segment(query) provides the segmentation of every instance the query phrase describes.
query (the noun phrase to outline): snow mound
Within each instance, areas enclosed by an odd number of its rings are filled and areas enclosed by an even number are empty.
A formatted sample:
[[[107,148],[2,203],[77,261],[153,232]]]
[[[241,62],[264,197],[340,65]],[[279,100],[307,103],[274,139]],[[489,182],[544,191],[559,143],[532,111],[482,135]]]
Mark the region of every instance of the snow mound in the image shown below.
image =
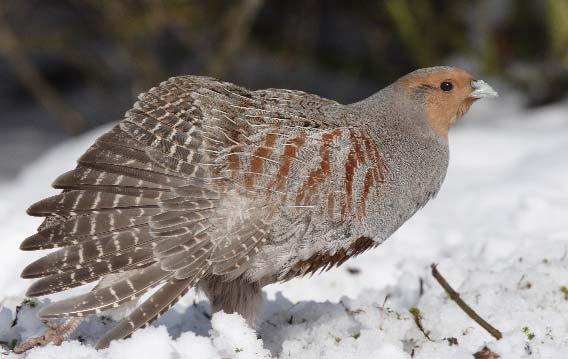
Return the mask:
[[[256,330],[248,327],[243,319],[235,314],[218,313],[210,320],[210,309],[205,300],[191,293],[153,325],[137,332],[129,339],[113,342],[108,349],[97,351],[92,346],[96,339],[114,323],[107,317],[91,318],[81,324],[72,340],[61,345],[32,349],[27,358],[295,358],[469,358],[486,346],[503,358],[566,358],[568,351],[568,126],[568,107],[566,103],[532,112],[521,111],[514,106],[514,101],[503,98],[498,101],[476,104],[462,125],[451,133],[451,163],[446,181],[438,197],[379,248],[348,262],[342,267],[312,278],[306,278],[266,287],[264,320]],[[15,181],[0,184],[0,260],[3,270],[0,274],[0,339],[8,346],[41,333],[44,327],[35,314],[49,299],[25,301],[24,294],[29,282],[18,278],[24,265],[43,253],[18,251],[19,242],[32,233],[40,220],[24,216],[25,208],[40,198],[57,193],[46,185],[62,172],[72,168],[76,159],[106,127],[52,149],[30,166]],[[429,272],[432,262],[439,263],[439,270],[475,311],[504,334],[502,340],[496,340],[468,317],[445,293]],[[18,358],[17,354],[9,353],[6,358]],[[418,316],[422,331],[416,325]]]

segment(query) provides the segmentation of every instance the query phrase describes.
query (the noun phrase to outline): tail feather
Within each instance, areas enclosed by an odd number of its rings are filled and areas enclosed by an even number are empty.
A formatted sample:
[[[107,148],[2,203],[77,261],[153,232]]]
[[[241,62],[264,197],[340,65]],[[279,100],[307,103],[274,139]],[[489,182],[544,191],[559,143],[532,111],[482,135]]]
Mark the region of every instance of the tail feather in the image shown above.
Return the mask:
[[[157,258],[161,258],[177,254],[180,252],[185,252],[193,249],[195,246],[204,241],[209,240],[208,234],[204,231],[198,233],[191,233],[180,235],[170,239],[159,242],[154,249],[154,252]]]
[[[119,306],[124,303],[138,298],[150,289],[172,277],[172,273],[161,269],[158,262],[139,271],[125,279],[113,284],[79,296],[52,303],[40,310],[39,315],[42,318],[56,318],[69,316],[78,317],[99,313]]]
[[[150,182],[155,183],[172,186],[178,186],[186,183],[185,179],[174,174],[165,174],[158,171],[143,168],[127,167],[110,162],[112,161],[107,161],[95,159],[87,159],[83,157],[79,159],[79,164],[89,168],[96,169],[96,170],[111,173],[120,174]]]
[[[128,337],[137,329],[146,326],[156,319],[162,314],[170,309],[190,288],[192,284],[193,278],[189,278],[181,280],[172,279],[165,284],[147,300],[136,308],[129,316],[118,323],[118,325],[104,335],[96,344],[96,349],[102,349],[107,347],[112,340],[122,339]]]
[[[94,238],[100,238],[108,235],[135,230],[143,227],[147,227],[151,216],[156,213],[160,213],[160,208],[135,208],[116,210],[111,210],[70,217],[61,221],[57,224],[41,229],[35,234],[29,237],[22,242],[20,246],[21,250],[33,250],[67,246],[75,244],[82,243]]]
[[[192,268],[197,266],[201,263],[200,259],[208,257],[213,246],[213,243],[206,237],[198,242],[197,242],[186,250],[161,258],[160,263],[164,270],[175,271],[185,267],[190,267]]]
[[[155,262],[152,251],[151,246],[146,246],[138,248],[138,250],[112,257],[85,265],[78,265],[74,270],[50,275],[35,282],[31,285],[26,293],[27,296],[32,297],[46,295],[62,291],[92,282],[112,273],[121,272],[146,265]]]
[[[168,190],[171,188],[166,185],[152,182],[118,173],[111,173],[97,170],[89,167],[80,166],[61,175],[53,182],[52,186],[57,189],[78,189],[85,188],[89,186],[95,186],[102,189],[110,188],[132,188],[148,190]]]
[[[161,213],[151,218],[151,223],[153,231],[158,232],[180,227],[189,227],[195,224],[203,222],[208,220],[214,212],[211,208],[206,210],[204,210],[185,212],[174,211]]]
[[[252,221],[243,226],[237,231],[231,234],[227,234],[223,240],[219,240],[219,244],[215,248],[210,259],[212,263],[212,272],[217,275],[224,275],[239,271],[243,264],[247,263],[259,250],[260,246],[265,243],[269,235],[269,223],[261,218]]]
[[[111,256],[115,256],[132,251],[138,248],[145,246],[151,248],[149,245],[152,240],[148,226],[137,228],[123,232],[119,232],[99,238],[90,239],[81,243],[63,248],[55,252],[49,254],[31,263],[22,271],[22,278],[35,278],[75,270],[79,266],[85,266],[90,264],[95,261],[99,261]]]
[[[86,212],[122,209],[143,208],[158,208],[156,200],[142,197],[85,190],[73,190],[47,198],[36,203],[28,209],[28,214],[32,216],[47,216],[51,215],[70,216]]]
[[[269,233],[268,223],[273,213],[270,209],[254,207],[254,200],[266,197],[245,195],[257,191],[273,191],[259,180],[246,187],[241,181],[276,170],[276,159],[270,155],[278,134],[271,133],[266,137],[257,132],[266,126],[264,118],[274,120],[282,114],[259,107],[252,93],[233,85],[206,78],[186,77],[171,80],[141,96],[139,101],[120,124],[103,136],[79,159],[77,168],[59,177],[53,185],[63,193],[34,204],[29,211],[31,215],[47,217],[37,234],[24,241],[22,249],[63,248],[29,265],[24,271],[24,277],[44,277],[30,287],[29,295],[42,295],[63,290],[99,279],[110,283],[85,294],[50,304],[38,313],[42,318],[79,317],[106,311],[138,298],[152,288],[159,286],[158,291],[101,339],[97,347],[106,347],[111,340],[128,336],[136,329],[146,325],[172,306],[186,291],[204,277],[217,274],[236,273],[257,252]],[[235,211],[242,211],[233,222],[233,207],[226,207],[235,188]],[[242,152],[249,157],[227,162],[222,155],[234,153],[237,157]],[[252,171],[259,160],[263,170]],[[244,151],[232,151],[247,145]]]

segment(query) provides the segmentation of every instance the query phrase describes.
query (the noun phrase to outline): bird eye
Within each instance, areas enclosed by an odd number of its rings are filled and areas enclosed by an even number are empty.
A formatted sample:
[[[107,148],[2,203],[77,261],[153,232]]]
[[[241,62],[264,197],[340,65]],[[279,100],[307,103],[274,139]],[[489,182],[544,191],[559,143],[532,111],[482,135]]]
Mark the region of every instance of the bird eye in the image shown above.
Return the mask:
[[[441,90],[447,92],[452,90],[453,88],[453,84],[450,82],[449,82],[446,81],[441,83],[440,88]]]

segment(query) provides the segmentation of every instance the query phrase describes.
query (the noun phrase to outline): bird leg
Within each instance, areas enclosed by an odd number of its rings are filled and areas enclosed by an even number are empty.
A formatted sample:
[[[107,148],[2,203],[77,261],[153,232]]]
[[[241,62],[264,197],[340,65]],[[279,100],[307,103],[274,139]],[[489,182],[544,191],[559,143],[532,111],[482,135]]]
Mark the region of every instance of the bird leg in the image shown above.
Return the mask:
[[[252,283],[241,276],[228,282],[220,277],[214,277],[201,281],[198,288],[205,293],[210,302],[212,314],[219,311],[223,311],[226,313],[238,313],[247,321],[250,326],[254,328],[257,324],[262,312],[262,305],[263,297],[260,283],[256,282]]]
[[[44,321],[44,323],[48,328],[44,334],[38,337],[32,338],[16,346],[13,351],[18,354],[19,354],[38,346],[43,346],[52,343],[56,345],[60,345],[73,334],[84,318],[74,317],[65,320],[64,322]]]

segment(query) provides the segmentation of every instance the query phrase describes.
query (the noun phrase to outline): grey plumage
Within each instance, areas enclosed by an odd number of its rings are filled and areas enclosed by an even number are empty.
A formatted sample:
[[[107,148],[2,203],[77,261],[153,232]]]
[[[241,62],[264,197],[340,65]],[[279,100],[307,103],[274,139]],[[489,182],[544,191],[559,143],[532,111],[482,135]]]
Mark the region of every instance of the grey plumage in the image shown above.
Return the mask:
[[[24,268],[23,278],[42,278],[30,287],[28,296],[46,295],[122,273],[121,277],[86,294],[50,304],[39,313],[43,317],[83,316],[110,310],[140,297],[145,292],[157,286],[157,291],[102,339],[97,347],[105,347],[111,340],[125,337],[169,309],[191,286],[201,289],[210,297],[214,310],[238,311],[252,321],[258,316],[263,285],[343,263],[348,258],[385,240],[437,192],[445,175],[448,158],[447,140],[435,133],[425,117],[423,107],[414,100],[422,95],[394,84],[366,100],[347,106],[305,92],[275,89],[250,91],[232,84],[205,77],[185,76],[172,78],[145,93],[114,129],[101,137],[79,160],[77,168],[59,177],[53,185],[64,192],[34,204],[28,214],[47,218],[36,234],[22,242],[21,249],[32,250],[62,247]]]

